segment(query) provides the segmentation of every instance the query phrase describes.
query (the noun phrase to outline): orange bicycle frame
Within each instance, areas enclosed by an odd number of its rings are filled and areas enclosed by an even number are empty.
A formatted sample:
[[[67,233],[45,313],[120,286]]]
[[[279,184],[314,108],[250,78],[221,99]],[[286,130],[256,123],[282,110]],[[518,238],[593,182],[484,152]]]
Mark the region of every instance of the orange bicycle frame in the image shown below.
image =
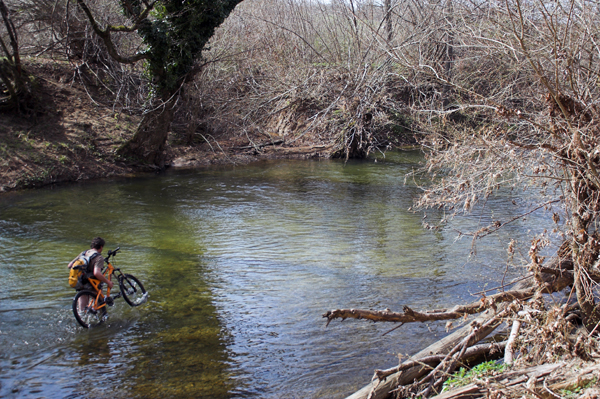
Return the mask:
[[[100,287],[102,283],[99,279],[92,277],[88,278],[89,283],[93,286],[94,290],[98,292],[94,302],[93,308],[97,310],[107,306],[104,300],[100,306],[99,304],[100,300],[104,298],[104,296]],[[108,280],[111,281],[111,278],[114,271],[114,268],[110,262],[109,262],[106,267],[103,273]],[[107,291],[106,296],[110,295],[111,288],[107,286]]]

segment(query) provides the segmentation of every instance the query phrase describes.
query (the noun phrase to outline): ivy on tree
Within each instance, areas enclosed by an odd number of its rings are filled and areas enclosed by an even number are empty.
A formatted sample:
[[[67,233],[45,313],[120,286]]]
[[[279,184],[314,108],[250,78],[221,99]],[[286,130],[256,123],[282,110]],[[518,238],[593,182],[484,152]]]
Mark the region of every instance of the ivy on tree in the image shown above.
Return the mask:
[[[201,69],[197,62],[202,56],[202,52],[217,27],[222,23],[241,0],[119,0],[124,14],[132,22],[131,26],[110,25],[102,27],[94,17],[85,0],[76,1],[86,15],[96,33],[104,42],[110,55],[116,60],[122,63],[133,63],[143,60],[147,62],[147,70],[152,80],[154,98],[161,101],[161,105],[146,112],[133,138],[123,145],[119,150],[120,155],[139,159],[162,166],[164,163],[163,152],[174,110],[175,98],[181,85],[198,73]],[[145,46],[145,50],[132,56],[125,56],[119,53],[112,40],[111,34],[117,32],[136,34],[140,36]]]

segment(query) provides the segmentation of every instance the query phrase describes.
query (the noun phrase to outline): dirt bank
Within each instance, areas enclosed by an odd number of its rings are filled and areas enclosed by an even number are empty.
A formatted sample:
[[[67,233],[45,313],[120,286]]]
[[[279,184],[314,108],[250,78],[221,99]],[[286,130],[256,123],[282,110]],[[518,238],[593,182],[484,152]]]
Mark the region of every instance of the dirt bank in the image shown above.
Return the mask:
[[[51,184],[151,172],[156,172],[155,167],[115,158],[115,151],[123,142],[132,136],[140,119],[139,113],[126,113],[114,106],[111,94],[103,91],[101,86],[83,85],[74,77],[75,73],[71,64],[36,60],[27,63],[27,70],[36,77],[38,101],[36,112],[24,115],[0,114],[0,192],[43,186]],[[182,145],[176,131],[171,136],[167,151],[168,166],[194,168],[217,164],[243,164],[263,159],[325,157],[329,156],[330,146],[319,143],[314,145],[305,141],[295,146],[288,146],[277,140],[233,132],[223,132],[211,135],[211,142],[198,141],[192,145]]]

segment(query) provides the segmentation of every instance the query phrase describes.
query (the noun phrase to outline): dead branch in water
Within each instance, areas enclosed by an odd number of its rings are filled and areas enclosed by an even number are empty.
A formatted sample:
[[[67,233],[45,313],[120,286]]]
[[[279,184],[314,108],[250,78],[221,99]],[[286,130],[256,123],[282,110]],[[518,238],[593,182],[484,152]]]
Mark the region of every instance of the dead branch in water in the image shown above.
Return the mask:
[[[420,381],[420,385],[429,382],[428,386],[418,395],[425,397],[429,397],[432,392],[438,392],[443,383],[454,371],[458,362],[464,355],[468,347],[479,340],[477,335],[479,330],[490,327],[494,328],[501,323],[503,317],[508,313],[510,308],[508,308],[489,319],[482,325],[472,324],[473,331],[449,352],[438,366],[432,370],[429,374]]]
[[[562,270],[558,273],[555,273],[556,269],[547,269],[553,271],[547,275],[556,277],[544,283],[539,287],[533,286],[522,289],[515,289],[498,293],[490,296],[484,296],[479,300],[467,305],[458,305],[450,309],[433,310],[422,312],[415,311],[407,306],[403,306],[403,312],[393,312],[388,309],[382,310],[338,309],[329,311],[323,315],[327,320],[327,327],[332,320],[339,318],[343,320],[350,318],[371,320],[375,322],[379,321],[409,323],[410,322],[422,322],[458,319],[463,317],[481,312],[488,309],[496,309],[498,303],[511,302],[515,300],[525,300],[531,298],[536,292],[547,293],[557,292],[563,289],[568,285],[573,283],[573,276],[570,271]]]

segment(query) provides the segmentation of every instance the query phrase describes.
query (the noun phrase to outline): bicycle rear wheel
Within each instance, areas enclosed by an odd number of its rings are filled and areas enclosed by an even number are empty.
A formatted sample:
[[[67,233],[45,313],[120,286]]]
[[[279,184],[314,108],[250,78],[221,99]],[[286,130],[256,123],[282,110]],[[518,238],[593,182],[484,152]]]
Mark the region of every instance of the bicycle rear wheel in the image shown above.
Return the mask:
[[[75,317],[79,324],[85,328],[95,327],[103,321],[103,315],[107,312],[104,310],[95,308],[94,304],[97,293],[87,290],[78,292],[73,300],[72,307]]]
[[[142,284],[135,276],[128,274],[123,274],[119,281],[119,286],[124,299],[131,306],[138,306],[146,302],[148,294]]]

